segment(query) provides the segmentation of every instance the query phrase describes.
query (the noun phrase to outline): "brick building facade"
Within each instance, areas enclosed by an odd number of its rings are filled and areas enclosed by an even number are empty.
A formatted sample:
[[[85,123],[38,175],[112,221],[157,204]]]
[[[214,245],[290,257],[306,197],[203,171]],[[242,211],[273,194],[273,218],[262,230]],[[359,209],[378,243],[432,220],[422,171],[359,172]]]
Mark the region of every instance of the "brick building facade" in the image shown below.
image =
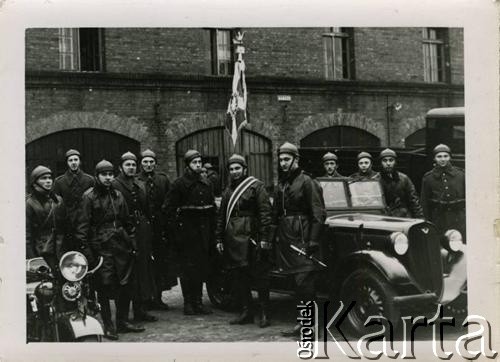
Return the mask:
[[[233,34],[231,29],[171,28],[62,29],[53,28],[26,30],[26,122],[27,168],[44,161],[59,171],[65,166],[61,163],[65,149],[79,146],[89,157],[84,168],[91,172],[94,163],[104,156],[115,161],[121,151],[151,148],[157,152],[162,169],[173,179],[182,169],[180,157],[187,147],[198,147],[210,161],[221,167],[231,150],[227,135],[222,128],[230,94],[232,74],[227,54],[234,53],[229,40]],[[429,108],[464,105],[463,29],[390,28],[246,28],[244,39],[250,125],[237,149],[252,159],[249,167],[269,184],[276,176],[273,153],[284,140],[308,146],[330,149],[346,146],[365,146],[355,140],[370,140],[370,146],[406,147],[425,125],[424,117]],[[89,130],[102,131],[99,137],[90,136]]]

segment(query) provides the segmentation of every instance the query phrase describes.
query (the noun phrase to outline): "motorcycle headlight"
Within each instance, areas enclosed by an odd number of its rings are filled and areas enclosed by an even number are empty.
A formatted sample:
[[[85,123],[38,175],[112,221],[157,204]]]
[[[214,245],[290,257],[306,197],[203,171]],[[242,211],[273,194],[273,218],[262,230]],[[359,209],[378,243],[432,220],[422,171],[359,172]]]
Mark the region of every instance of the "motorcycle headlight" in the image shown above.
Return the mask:
[[[65,299],[69,301],[73,301],[79,298],[81,295],[82,288],[80,283],[78,282],[67,282],[63,284],[62,289],[61,291],[64,298]]]
[[[74,282],[81,280],[86,274],[88,270],[88,261],[82,253],[74,251],[71,251],[64,254],[61,258],[59,265],[61,273],[64,278],[69,281]]]
[[[37,299],[42,305],[46,305],[51,303],[54,297],[53,283],[51,282],[41,282],[35,289],[34,293]]]
[[[395,252],[399,255],[404,255],[407,251],[409,247],[409,243],[408,238],[404,233],[400,232],[395,232],[390,235],[390,236]]]
[[[461,234],[458,230],[452,229],[446,231],[445,236],[448,242],[449,248],[453,251],[458,251],[462,249],[463,243],[462,236]]]

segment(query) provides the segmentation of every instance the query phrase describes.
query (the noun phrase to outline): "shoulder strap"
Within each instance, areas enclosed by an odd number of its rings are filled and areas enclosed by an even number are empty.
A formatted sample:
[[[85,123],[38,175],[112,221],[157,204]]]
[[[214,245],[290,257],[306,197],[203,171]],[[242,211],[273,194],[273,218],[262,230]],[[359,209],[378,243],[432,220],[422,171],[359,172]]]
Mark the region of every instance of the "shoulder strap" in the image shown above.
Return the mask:
[[[251,176],[250,176],[242,182],[237,186],[235,190],[232,194],[228,202],[228,205],[226,215],[226,229],[231,215],[231,214],[237,202],[243,193],[253,184],[258,181],[255,177]]]

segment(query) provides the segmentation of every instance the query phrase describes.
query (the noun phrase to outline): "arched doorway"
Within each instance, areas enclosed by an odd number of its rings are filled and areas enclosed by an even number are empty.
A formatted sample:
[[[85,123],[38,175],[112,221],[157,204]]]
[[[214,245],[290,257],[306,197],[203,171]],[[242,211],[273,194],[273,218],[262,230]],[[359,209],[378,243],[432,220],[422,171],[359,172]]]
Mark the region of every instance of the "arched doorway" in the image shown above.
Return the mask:
[[[321,158],[325,152],[335,152],[339,158],[339,172],[344,175],[348,175],[356,171],[356,165],[355,161],[356,153],[362,150],[370,151],[372,149],[379,148],[381,143],[379,138],[363,129],[350,126],[332,126],[317,130],[309,134],[300,140],[301,167],[315,176],[321,176],[324,172],[322,165]]]
[[[426,128],[422,128],[422,129],[417,130],[405,138],[405,147],[408,148],[424,148],[426,144]]]
[[[301,148],[316,148],[320,147],[325,148],[365,147],[380,147],[380,139],[376,136],[362,129],[350,126],[333,126],[331,127],[323,128],[313,132],[308,135],[301,140],[300,143]]]
[[[197,131],[182,138],[176,142],[177,172],[180,176],[183,172],[184,166],[183,156],[188,149],[197,149],[203,156],[203,162],[209,162],[218,170],[221,177],[222,186],[226,185],[227,173],[225,165],[228,158],[233,152],[233,146],[229,134],[224,127],[215,127]],[[244,155],[247,159],[249,174],[253,175],[264,182],[268,186],[272,186],[272,144],[269,139],[255,132],[249,130],[243,129],[240,135],[234,152]]]
[[[94,170],[95,164],[104,158],[112,162],[117,165],[121,155],[129,150],[137,155],[140,153],[140,143],[134,139],[108,131],[96,129],[80,128],[57,132],[44,136],[26,144],[26,170],[28,175],[35,166],[40,165],[45,165],[50,167],[56,176],[65,172],[67,168],[65,161],[65,154],[68,149],[77,149],[82,155],[82,169],[88,173],[93,174]]]

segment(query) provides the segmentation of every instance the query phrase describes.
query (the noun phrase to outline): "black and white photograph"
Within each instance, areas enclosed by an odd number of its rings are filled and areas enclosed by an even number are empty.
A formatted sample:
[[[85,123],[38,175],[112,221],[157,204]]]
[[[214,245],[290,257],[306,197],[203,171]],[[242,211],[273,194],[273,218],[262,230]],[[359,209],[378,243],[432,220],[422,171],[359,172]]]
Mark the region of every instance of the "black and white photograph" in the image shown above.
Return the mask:
[[[18,132],[13,148],[6,144],[3,157],[19,153],[16,168],[18,198],[5,194],[6,206],[15,207],[16,260],[23,260],[15,268],[16,332],[21,358],[31,358],[41,348],[48,359],[57,349],[99,352],[125,349],[135,356],[145,343],[161,351],[175,351],[166,358],[234,359],[220,349],[253,345],[236,359],[268,357],[279,350],[278,359],[359,358],[497,358],[498,316],[487,309],[498,304],[498,248],[493,228],[498,208],[498,39],[493,60],[483,57],[487,69],[496,64],[489,88],[476,88],[486,72],[470,68],[478,63],[478,54],[471,54],[471,22],[464,14],[461,21],[395,21],[387,23],[359,22],[354,13],[344,20],[337,16],[314,21],[306,10],[308,21],[283,22],[233,20],[220,21],[142,22],[56,21],[22,25],[19,91],[23,98],[14,104]],[[203,357],[194,353],[195,345],[210,349]],[[483,122],[475,116],[488,104]],[[5,233],[2,248],[12,245]]]

